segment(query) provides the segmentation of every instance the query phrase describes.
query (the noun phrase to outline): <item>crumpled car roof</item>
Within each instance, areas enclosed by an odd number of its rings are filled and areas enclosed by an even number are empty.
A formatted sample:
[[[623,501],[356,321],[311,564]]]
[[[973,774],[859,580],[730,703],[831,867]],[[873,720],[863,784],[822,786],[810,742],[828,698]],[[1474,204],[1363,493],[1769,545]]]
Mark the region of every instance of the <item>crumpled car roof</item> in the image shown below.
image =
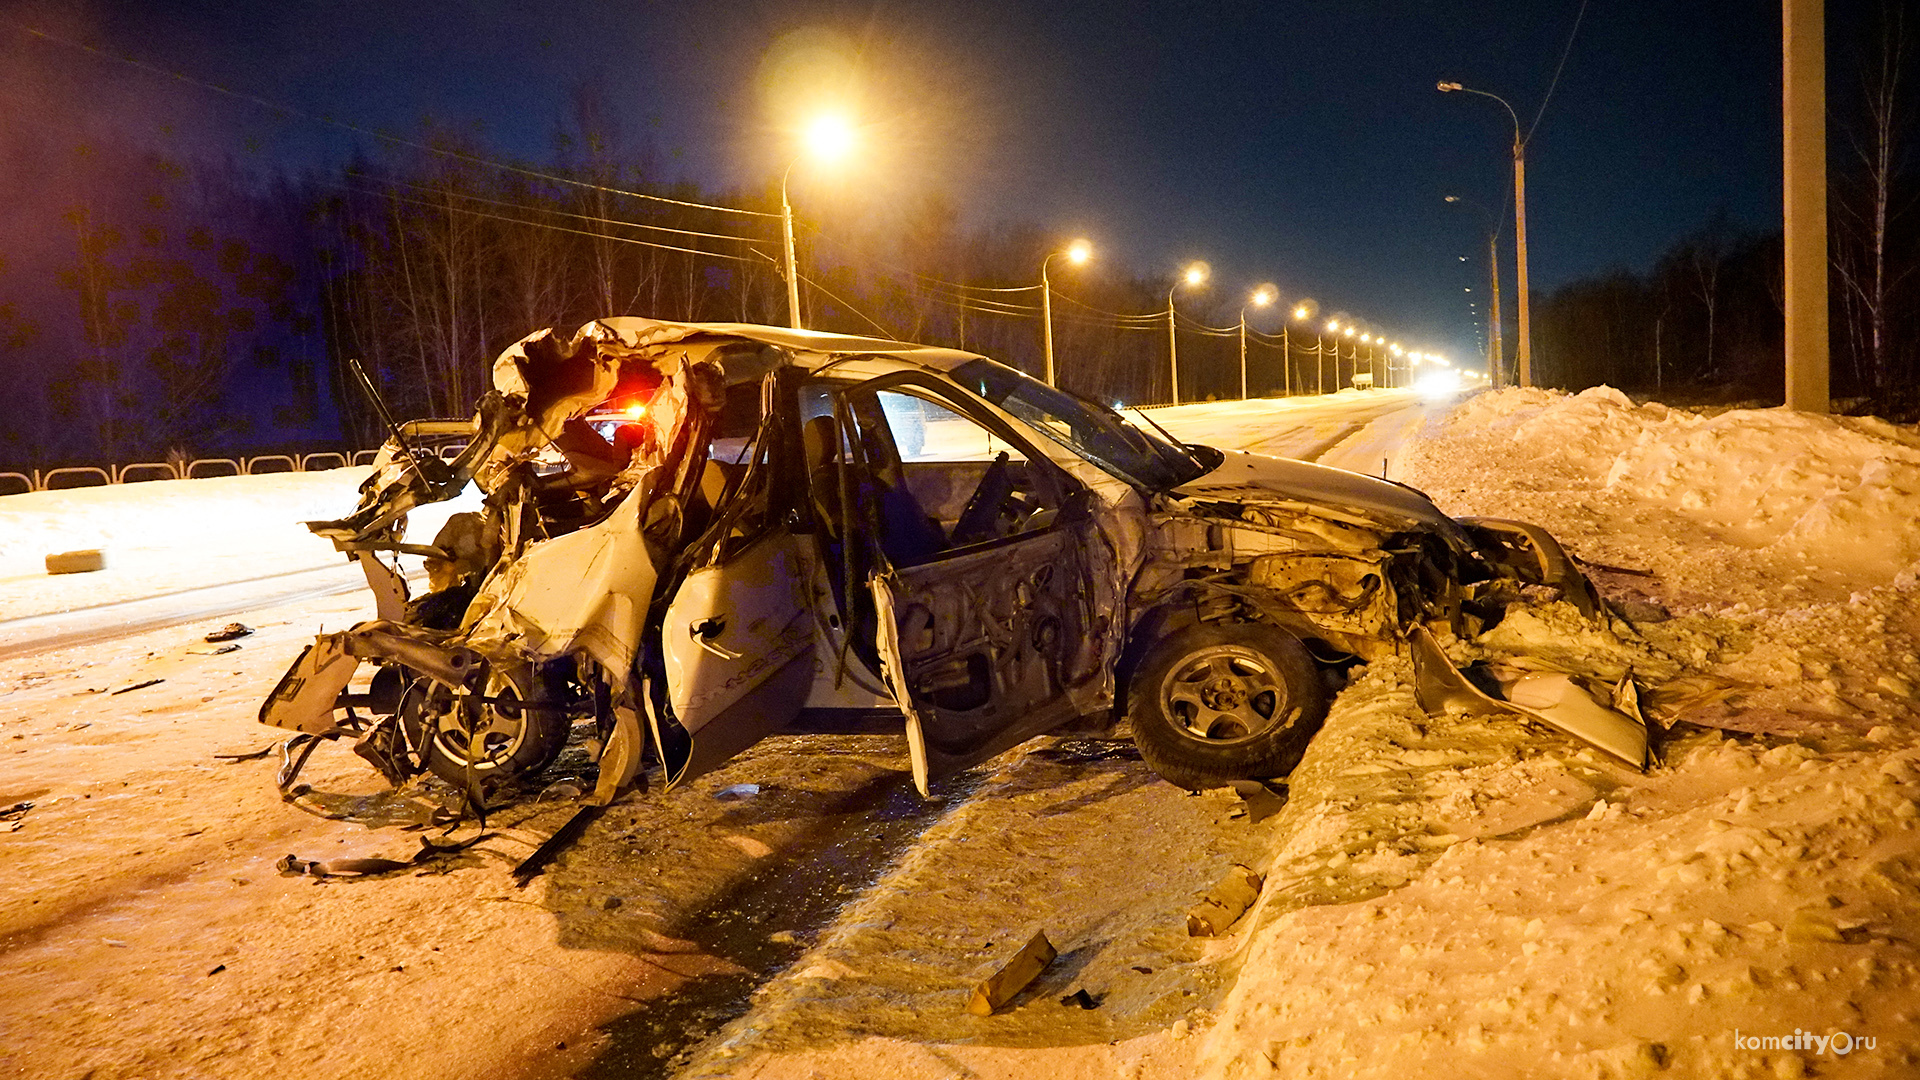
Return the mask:
[[[640,350],[651,346],[731,340],[771,345],[792,351],[799,366],[810,367],[844,355],[871,355],[895,358],[944,372],[981,357],[977,354],[951,349],[906,343],[887,339],[735,323],[681,323],[630,316],[617,316],[596,320],[579,327],[572,336],[575,343],[590,337],[627,349]],[[551,329],[541,329],[505,349],[493,365],[495,387],[504,393],[526,392],[520,366],[530,342],[556,336]]]

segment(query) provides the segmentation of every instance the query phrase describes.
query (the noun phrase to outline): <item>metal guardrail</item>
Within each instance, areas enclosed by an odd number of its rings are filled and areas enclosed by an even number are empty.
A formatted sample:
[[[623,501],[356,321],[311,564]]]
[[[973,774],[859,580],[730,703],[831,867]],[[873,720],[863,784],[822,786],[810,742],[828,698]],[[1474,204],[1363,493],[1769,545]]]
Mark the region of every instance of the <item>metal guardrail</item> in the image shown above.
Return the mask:
[[[182,465],[174,462],[136,462],[123,465],[62,467],[44,471],[0,471],[0,496],[70,488],[228,475],[232,476],[314,472],[372,462],[377,451],[366,450],[349,453],[330,451],[301,454],[267,454],[250,457],[196,458]]]
[[[259,475],[270,473],[299,471],[297,463],[293,457],[282,454],[259,455],[249,459],[242,459],[243,469],[246,475]],[[270,465],[274,463],[284,464],[284,468],[260,468],[264,464]]]
[[[92,466],[59,467],[48,472],[40,480],[39,490],[57,490],[66,488],[88,486],[110,486],[113,482],[113,477],[107,470]],[[95,477],[99,478],[99,483],[55,484],[56,480],[65,477]]]
[[[245,475],[245,470],[239,460],[231,458],[213,458],[209,459],[196,459],[191,462],[186,469],[185,478],[202,478],[197,471],[201,465],[224,465],[231,468],[232,472],[225,475]]]
[[[146,462],[144,463],[132,463],[110,469],[115,484],[140,481],[129,481],[128,475],[136,471],[156,470],[164,475],[149,479],[179,479],[179,470],[170,462]]]

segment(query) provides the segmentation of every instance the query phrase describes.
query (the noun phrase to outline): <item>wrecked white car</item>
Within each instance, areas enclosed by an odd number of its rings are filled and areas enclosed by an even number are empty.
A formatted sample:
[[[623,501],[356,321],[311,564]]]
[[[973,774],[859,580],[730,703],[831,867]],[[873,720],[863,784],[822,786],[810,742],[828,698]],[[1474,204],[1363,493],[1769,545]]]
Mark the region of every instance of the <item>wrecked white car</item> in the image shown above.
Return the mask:
[[[1592,618],[1606,617],[1595,590],[1546,532],[1522,523],[1448,517],[1413,488],[1325,467],[1184,443],[976,354],[758,325],[671,323],[627,317],[598,320],[571,334],[539,331],[504,352],[473,420],[396,426],[353,515],[309,526],[366,567],[380,619],[318,638],[263,703],[261,721],[316,737],[356,736],[358,750],[397,783],[428,769],[459,784],[529,773],[551,764],[576,721],[596,723],[602,804],[637,778],[644,753],[659,759],[669,786],[712,768],[773,732],[888,722],[904,732],[918,789],[1045,731],[1128,720],[1142,756],[1162,776],[1189,789],[1289,774],[1327,713],[1331,668],[1409,649],[1420,666],[1422,704],[1519,712],[1582,738],[1635,767],[1646,761],[1647,731],[1637,718],[1565,681],[1533,690],[1533,707],[1459,671],[1439,643],[1474,637],[1530,591],[1567,599]],[[485,512],[454,514],[430,546],[401,542],[407,510],[458,494],[471,480],[485,495]],[[400,553],[425,556],[430,590],[413,598],[395,564]],[[457,455],[424,443],[462,438]]]

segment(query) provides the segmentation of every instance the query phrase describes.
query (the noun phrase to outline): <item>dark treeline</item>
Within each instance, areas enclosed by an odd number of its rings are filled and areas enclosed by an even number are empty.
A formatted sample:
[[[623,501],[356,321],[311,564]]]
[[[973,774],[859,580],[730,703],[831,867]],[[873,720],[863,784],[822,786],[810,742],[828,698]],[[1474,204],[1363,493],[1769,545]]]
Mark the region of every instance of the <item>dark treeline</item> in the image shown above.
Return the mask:
[[[361,359],[398,415],[465,415],[489,384],[491,359],[515,340],[542,326],[572,327],[607,314],[786,325],[786,292],[779,270],[779,191],[717,193],[651,182],[643,168],[589,135],[565,135],[552,162],[502,167],[485,146],[431,131],[416,149],[362,158],[326,175],[266,176],[228,163],[182,162],[101,138],[79,143],[14,132],[10,160],[44,162],[56,179],[0,213],[0,369],[12,392],[12,407],[0,413],[1,469],[372,445],[381,433],[346,364]],[[1039,374],[1043,367],[1037,283],[1042,260],[1067,240],[1027,224],[966,231],[943,201],[933,200],[878,216],[831,205],[823,217],[799,216],[806,326],[968,348]],[[1164,283],[1054,262],[1055,357],[1062,385],[1107,400],[1166,401],[1169,391]],[[1239,334],[1205,329],[1200,299],[1181,296],[1181,390],[1185,400],[1239,394]],[[1256,331],[1249,335],[1248,382],[1253,394],[1277,392],[1288,383],[1277,342]],[[1294,383],[1315,379],[1309,341],[1295,343]]]
[[[1681,400],[1781,402],[1784,395],[1782,234],[1745,233],[1719,215],[1677,243],[1646,273],[1619,271],[1571,284],[1533,300],[1536,382],[1573,389],[1605,383],[1630,391]],[[1920,197],[1920,161],[1915,148],[1915,94],[1920,91],[1920,55],[1912,17],[1903,5],[1876,4],[1856,35],[1845,77],[1856,85],[1834,85],[1830,102],[1829,204],[1831,390],[1841,408],[1909,420],[1920,419]]]

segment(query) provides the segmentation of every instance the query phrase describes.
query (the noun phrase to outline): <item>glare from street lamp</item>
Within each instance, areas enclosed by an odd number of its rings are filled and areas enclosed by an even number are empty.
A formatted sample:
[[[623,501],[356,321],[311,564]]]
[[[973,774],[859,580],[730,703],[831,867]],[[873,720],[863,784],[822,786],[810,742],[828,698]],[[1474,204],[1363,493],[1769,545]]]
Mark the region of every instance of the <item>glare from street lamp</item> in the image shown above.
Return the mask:
[[[1293,312],[1293,318],[1298,321],[1304,321],[1309,318],[1310,313],[1306,305],[1303,304],[1296,307]]]
[[[1345,335],[1349,337],[1355,337],[1358,328],[1350,324],[1344,328]]]
[[[803,134],[803,142],[809,155],[820,161],[834,161],[846,155],[851,149],[855,141],[855,131],[847,117],[833,112],[816,116],[807,126]]]
[[[1069,261],[1077,265],[1086,263],[1092,256],[1091,243],[1083,239],[1076,239],[1070,243],[1066,251],[1066,255]]]
[[[1261,285],[1250,295],[1250,302],[1257,307],[1263,307],[1273,302],[1277,297],[1277,290],[1271,285]]]
[[[1198,286],[1206,282],[1208,275],[1208,269],[1204,263],[1196,262],[1187,267],[1183,273],[1184,283],[1190,286]]]
[[[1340,323],[1336,320],[1329,320],[1326,324],[1326,330],[1330,333],[1338,332],[1340,328]]]

